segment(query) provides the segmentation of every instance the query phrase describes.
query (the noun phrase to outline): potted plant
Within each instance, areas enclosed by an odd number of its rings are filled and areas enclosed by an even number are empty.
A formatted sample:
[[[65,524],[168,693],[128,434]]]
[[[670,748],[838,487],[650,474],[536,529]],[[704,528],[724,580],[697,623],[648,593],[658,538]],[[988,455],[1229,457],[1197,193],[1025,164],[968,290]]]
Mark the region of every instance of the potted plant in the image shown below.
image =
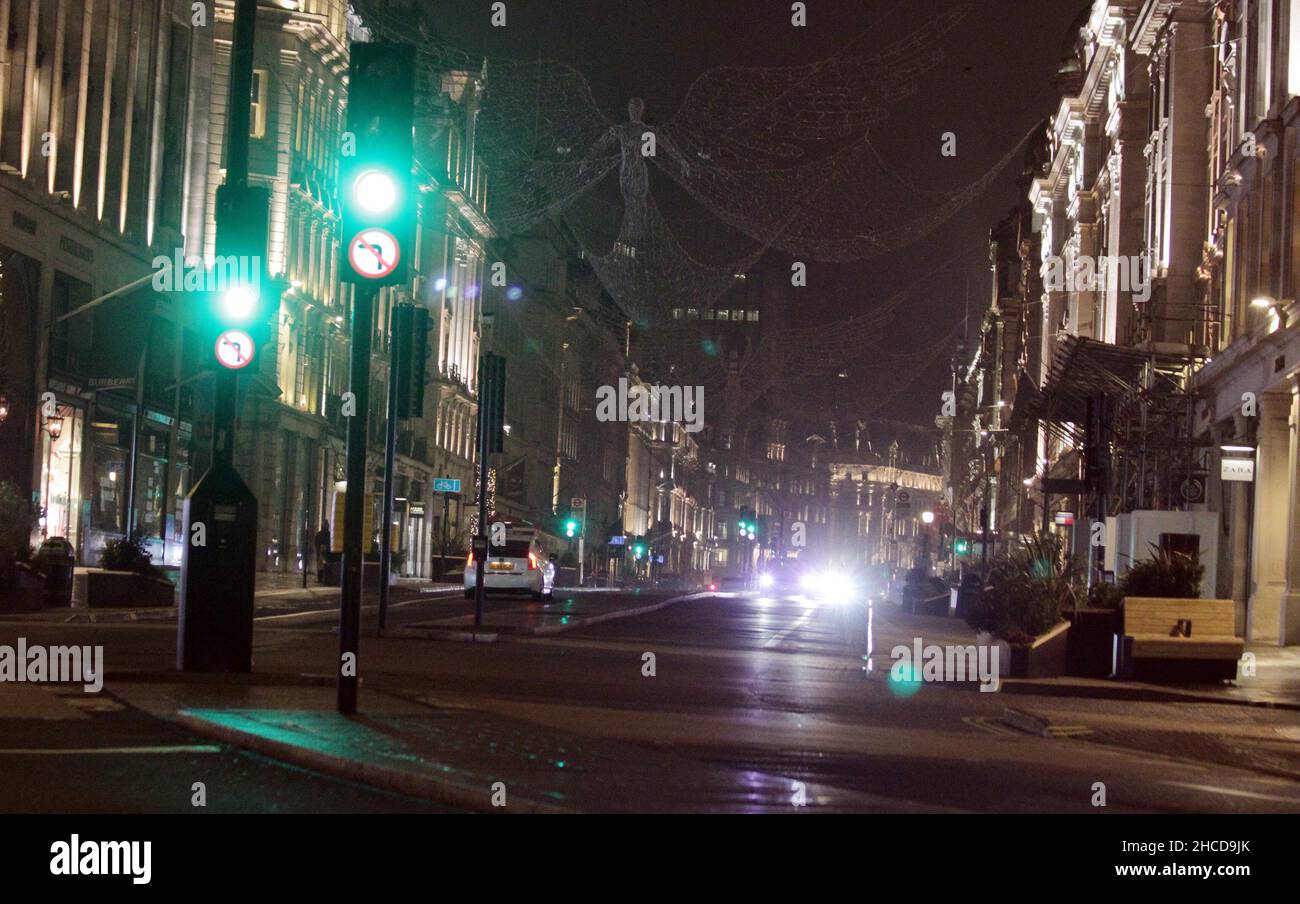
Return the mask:
[[[1113,671],[1113,652],[1114,636],[1122,630],[1122,612],[1123,590],[1114,583],[1096,582],[1083,598],[1084,604],[1065,615],[1071,625],[1067,647],[1067,674],[1084,677],[1110,677]]]
[[[73,584],[80,584],[79,592],[74,592],[74,599],[82,600],[88,607],[164,607],[174,605],[174,585],[163,576],[163,571],[153,564],[143,537],[137,532],[128,537],[111,540],[106,543],[100,557],[100,568],[79,569]]]
[[[1022,538],[1020,546],[994,563],[984,591],[967,613],[967,622],[973,627],[1006,641],[1009,647],[1010,661],[1005,671],[1012,677],[1045,677],[1065,674],[1068,623],[1062,620],[1062,613],[1076,604],[1078,567],[1073,558],[1066,554],[1061,539],[1052,533],[1044,534]]]
[[[1122,596],[1194,599],[1200,597],[1200,587],[1205,567],[1188,554],[1166,550],[1151,544],[1151,557],[1131,565],[1121,581]]]

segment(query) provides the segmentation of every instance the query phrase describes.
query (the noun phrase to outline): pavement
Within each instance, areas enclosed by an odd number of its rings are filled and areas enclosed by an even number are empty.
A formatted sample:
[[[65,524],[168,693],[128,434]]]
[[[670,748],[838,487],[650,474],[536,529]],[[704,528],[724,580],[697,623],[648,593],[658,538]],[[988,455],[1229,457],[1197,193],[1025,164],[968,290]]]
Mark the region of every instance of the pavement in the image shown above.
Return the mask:
[[[256,574],[254,611],[258,617],[315,610],[337,613],[340,587],[319,585],[314,578],[309,578],[308,586],[304,587],[300,575],[261,573]],[[117,607],[111,608],[55,607],[29,612],[0,612],[0,621],[39,621],[95,624],[125,622],[176,622],[178,606],[167,607]],[[390,603],[407,601],[428,594],[448,594],[461,592],[461,583],[443,583],[415,578],[400,578],[390,588]],[[377,610],[378,590],[366,589],[363,593],[363,608]]]
[[[175,628],[167,623],[0,622],[0,643],[97,643],[105,646],[105,690],[93,696],[67,686],[0,685],[0,766],[11,780],[0,786],[0,811],[187,812],[192,781],[204,780],[211,798],[229,811],[448,812],[1091,812],[1094,783],[1107,785],[1111,812],[1300,812],[1300,717],[1294,712],[1296,650],[1258,648],[1255,677],[1218,689],[1077,680],[1003,681],[1002,693],[978,693],[971,684],[899,685],[887,679],[895,645],[973,643],[975,634],[957,619],[907,614],[888,604],[844,605],[795,597],[563,589],[549,602],[490,596],[481,634],[494,634],[495,644],[457,643],[472,616],[458,588],[419,588],[392,607],[387,628],[379,632],[373,605],[365,608],[359,657],[360,715],[335,713],[336,604],[257,616],[253,674],[192,676],[174,671]],[[68,774],[87,777],[82,797],[66,784]]]

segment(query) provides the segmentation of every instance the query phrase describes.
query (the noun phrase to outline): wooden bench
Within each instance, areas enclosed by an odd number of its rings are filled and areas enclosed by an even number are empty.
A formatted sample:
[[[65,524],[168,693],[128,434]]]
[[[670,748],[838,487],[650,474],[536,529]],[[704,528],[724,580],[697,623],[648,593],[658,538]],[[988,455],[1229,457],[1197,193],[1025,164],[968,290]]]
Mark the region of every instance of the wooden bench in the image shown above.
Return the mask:
[[[1244,640],[1235,636],[1233,600],[1125,597],[1123,609],[1123,634],[1116,639],[1116,675],[1140,679],[1160,677],[1187,680],[1234,680],[1237,676],[1237,666],[1244,650]]]

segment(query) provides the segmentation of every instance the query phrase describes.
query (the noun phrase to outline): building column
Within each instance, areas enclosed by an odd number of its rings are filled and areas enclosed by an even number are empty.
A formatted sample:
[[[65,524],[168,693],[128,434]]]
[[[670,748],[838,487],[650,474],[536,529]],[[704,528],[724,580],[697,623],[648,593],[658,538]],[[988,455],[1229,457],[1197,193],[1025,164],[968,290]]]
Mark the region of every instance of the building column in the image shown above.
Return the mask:
[[[1285,644],[1284,599],[1287,588],[1288,531],[1291,519],[1294,468],[1289,424],[1291,404],[1291,393],[1270,393],[1259,396],[1260,407],[1255,485],[1255,513],[1252,543],[1250,594],[1248,609],[1247,640],[1259,642]]]
[[[1300,376],[1292,376],[1291,381],[1289,429],[1289,460],[1287,464],[1290,477],[1289,514],[1286,549],[1286,590],[1283,596],[1280,617],[1281,637],[1280,642],[1285,645],[1300,644]]]
[[[1221,552],[1221,564],[1226,554],[1231,591],[1230,595],[1234,602],[1234,626],[1237,636],[1245,637],[1247,625],[1247,605],[1250,583],[1249,567],[1251,527],[1250,523],[1248,494],[1254,492],[1254,485],[1241,481],[1220,482],[1222,491],[1229,496],[1229,549]],[[1226,431],[1223,440],[1229,443],[1243,442],[1240,438],[1249,436],[1247,418],[1239,413],[1234,415],[1233,427]]]

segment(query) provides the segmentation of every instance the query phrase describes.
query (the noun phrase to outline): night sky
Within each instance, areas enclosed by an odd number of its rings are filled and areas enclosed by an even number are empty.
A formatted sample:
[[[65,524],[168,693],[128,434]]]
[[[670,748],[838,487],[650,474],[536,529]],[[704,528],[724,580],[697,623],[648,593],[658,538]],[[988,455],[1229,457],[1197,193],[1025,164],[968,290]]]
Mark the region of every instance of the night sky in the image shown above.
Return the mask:
[[[847,51],[868,52],[913,30],[923,18],[962,4],[948,0],[809,0],[807,28],[790,27],[790,3],[773,0],[509,0],[507,28],[491,28],[487,0],[440,0],[427,15],[444,40],[469,52],[525,59],[549,58],[569,64],[586,74],[597,102],[611,119],[623,121],[629,96],[645,98],[649,124],[668,119],[699,72],[718,65],[786,65],[810,62]],[[943,43],[945,61],[922,78],[918,91],[891,106],[889,119],[872,130],[875,143],[905,179],[936,190],[961,186],[979,177],[1056,108],[1058,97],[1052,80],[1070,24],[1088,4],[1085,0],[983,0]],[[882,257],[851,264],[809,263],[808,309],[788,312],[790,321],[825,323],[862,311],[918,280],[924,280],[883,339],[890,349],[926,349],[961,322],[969,293],[970,322],[975,325],[991,294],[987,260],[987,232],[1016,202],[1014,182],[1021,165],[1017,156],[994,185],[954,219],[911,246]],[[949,348],[873,416],[920,424],[932,424],[949,371]],[[884,374],[868,360],[848,368],[847,392],[839,394],[850,411],[855,397],[872,401],[895,388],[899,373]],[[707,212],[681,205],[669,212],[681,223],[710,226]],[[957,134],[957,156],[949,159],[940,154],[940,135],[948,130]],[[681,195],[663,194],[655,182],[656,196],[665,208]]]

